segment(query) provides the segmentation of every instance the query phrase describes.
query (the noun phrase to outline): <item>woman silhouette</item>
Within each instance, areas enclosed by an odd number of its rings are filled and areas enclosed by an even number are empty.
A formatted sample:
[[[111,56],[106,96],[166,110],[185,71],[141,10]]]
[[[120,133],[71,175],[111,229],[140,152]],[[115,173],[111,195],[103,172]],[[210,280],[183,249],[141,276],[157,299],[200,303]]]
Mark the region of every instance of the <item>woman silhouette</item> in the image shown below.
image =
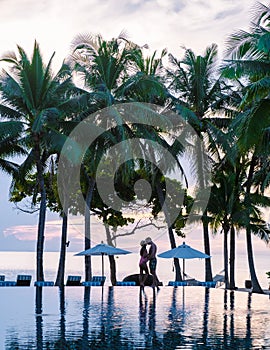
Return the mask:
[[[140,274],[139,278],[140,286],[143,287],[145,282],[147,279],[149,275],[149,272],[147,264],[148,258],[148,252],[146,248],[146,243],[143,239],[140,243],[141,247],[140,252],[140,259],[139,264],[140,270]],[[145,275],[144,273],[145,271]]]

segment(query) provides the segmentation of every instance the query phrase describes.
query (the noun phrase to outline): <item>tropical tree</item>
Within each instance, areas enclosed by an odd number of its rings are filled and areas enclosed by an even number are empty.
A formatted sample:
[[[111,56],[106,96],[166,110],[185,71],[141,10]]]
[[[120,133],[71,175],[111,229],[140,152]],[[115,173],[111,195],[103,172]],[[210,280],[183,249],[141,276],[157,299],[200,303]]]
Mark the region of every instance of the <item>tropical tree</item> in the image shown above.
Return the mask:
[[[119,90],[123,96],[127,101],[131,101],[149,103],[153,103],[164,107],[165,111],[167,106],[169,106],[171,98],[169,91],[165,84],[166,82],[165,69],[163,65],[163,59],[167,52],[164,48],[159,58],[156,57],[157,52],[156,51],[150,56],[144,57],[142,48],[138,48],[135,54],[135,64],[136,72],[132,75],[120,86]],[[153,190],[156,196],[153,200],[157,199],[159,204],[156,203],[155,207],[160,210],[162,206],[167,224],[170,244],[172,249],[176,247],[176,244],[173,229],[175,223],[170,221],[169,212],[169,208],[166,207],[165,202],[164,177],[160,173],[156,167],[147,162],[140,165],[142,169],[147,170],[150,174],[152,171],[154,176],[150,179],[149,174],[145,174],[145,178],[148,178],[150,183],[154,183]],[[167,151],[174,153],[175,161],[183,150],[181,145],[175,142],[171,145],[165,141],[158,130],[153,129],[148,131],[150,139],[154,140],[163,145]],[[175,270],[176,274],[176,280],[182,280],[180,264],[178,259],[174,259]],[[155,152],[150,146],[148,152],[155,164]],[[174,165],[177,164],[181,167],[177,160]],[[172,164],[167,164],[168,169]],[[177,200],[181,202],[180,198]],[[141,132],[139,129],[139,135]]]
[[[267,169],[269,162],[269,149],[270,101],[269,97],[270,89],[270,78],[269,74],[270,62],[270,48],[269,44],[270,40],[270,9],[265,5],[258,3],[255,11],[253,20],[249,31],[239,31],[231,35],[228,40],[226,65],[224,74],[228,77],[238,81],[241,79],[246,82],[246,86],[245,93],[240,105],[241,112],[236,119],[233,126],[237,131],[238,145],[241,154],[249,158],[249,166],[247,170],[247,179],[245,185],[245,201],[247,208],[251,206],[251,197],[256,193],[254,190],[254,175],[260,173],[261,185],[260,189],[263,190],[269,186],[268,176],[267,172],[262,175],[262,169]],[[251,237],[251,212],[246,212],[246,219],[247,223],[246,230],[247,250],[250,272],[254,292],[262,293],[256,274],[254,264]]]
[[[12,159],[15,155],[20,156],[24,155],[26,153],[22,146],[20,146],[19,141],[21,132],[24,126],[16,121],[1,121],[0,124],[0,169],[8,174],[15,175],[18,170],[18,166],[19,165],[8,159]]]
[[[163,59],[168,52],[164,49],[162,51],[160,57],[156,57],[157,53],[156,51],[150,56],[144,57],[143,48],[138,48],[134,53],[134,67],[130,75],[117,90],[117,96],[129,102],[133,101],[136,102],[141,102],[150,103],[158,105],[165,105],[166,102],[169,96],[168,90],[165,84],[166,83],[165,76],[165,69],[163,65]]]
[[[124,32],[117,37],[110,40],[106,40],[100,35],[95,35],[89,34],[83,35],[79,35],[72,41],[72,50],[71,59],[74,64],[74,68],[75,70],[83,80],[84,86],[88,88],[92,94],[96,99],[96,107],[101,108],[109,106],[115,103],[117,99],[117,94],[119,87],[126,80],[129,75],[129,70],[133,70],[133,64],[138,47],[126,39]]]
[[[71,71],[67,65],[63,64],[58,73],[54,77],[51,70],[53,54],[48,63],[44,63],[38,43],[35,41],[33,52],[30,60],[22,47],[17,46],[18,52],[18,57],[14,52],[4,55],[1,59],[2,62],[12,65],[9,70],[4,69],[0,78],[0,86],[1,96],[0,113],[2,117],[9,121],[18,123],[21,127],[21,131],[19,136],[21,144],[27,149],[28,153],[27,157],[21,165],[19,171],[19,178],[22,181],[26,174],[30,173],[34,168],[36,170],[38,191],[40,195],[40,202],[38,226],[37,239],[37,269],[36,273],[37,281],[44,281],[43,264],[44,230],[45,226],[46,210],[46,190],[44,180],[44,172],[46,168],[46,161],[49,155],[56,151],[60,151],[65,138],[57,130],[57,125],[63,113],[63,107],[65,102],[69,99],[68,88],[73,86],[71,79]]]
[[[197,55],[190,49],[186,49],[183,59],[179,60],[170,54],[171,67],[168,71],[169,87],[177,98],[175,97],[174,102],[176,111],[184,117],[193,128],[211,155],[210,163],[214,163],[215,156],[219,154],[215,136],[218,130],[227,126],[229,122],[222,111],[224,111],[228,104],[228,95],[229,87],[225,84],[224,79],[217,74],[217,46],[213,44],[207,47],[203,55]],[[197,186],[202,190],[210,186],[209,179],[205,177],[209,172],[209,159],[205,158],[204,152],[201,148],[201,144],[198,143],[193,150],[194,156],[192,168],[196,172],[198,181]],[[206,208],[203,213],[202,217],[203,229],[204,249],[206,254],[210,255],[209,224],[210,219]],[[212,271],[210,259],[205,259],[205,278],[208,282],[212,280]],[[219,116],[215,114],[217,111],[221,112]]]
[[[133,50],[121,32],[118,38],[107,41],[100,35],[79,35],[72,41],[72,48],[71,61],[74,65],[74,69],[83,80],[84,87],[89,90],[89,96],[93,103],[93,108],[91,112],[110,106],[115,103],[115,93],[120,83],[127,75],[127,70],[130,64],[130,60]],[[100,155],[104,150],[104,143],[97,142],[90,152],[88,152],[89,157],[85,157],[84,166],[84,177],[87,184],[85,191],[85,202],[86,202],[84,214],[85,220],[85,249],[89,249],[91,246],[90,221],[90,213],[91,203],[95,186],[95,174]],[[87,281],[91,278],[91,256],[85,256],[85,277]],[[89,108],[80,116],[83,118],[89,115]],[[97,147],[99,144],[100,148]]]

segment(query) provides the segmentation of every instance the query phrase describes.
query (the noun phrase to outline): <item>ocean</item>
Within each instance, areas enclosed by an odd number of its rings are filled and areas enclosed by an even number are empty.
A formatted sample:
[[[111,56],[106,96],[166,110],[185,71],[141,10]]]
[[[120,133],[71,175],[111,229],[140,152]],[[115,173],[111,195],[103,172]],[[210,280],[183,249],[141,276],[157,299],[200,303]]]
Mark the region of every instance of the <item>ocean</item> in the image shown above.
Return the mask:
[[[15,281],[18,274],[28,274],[32,275],[32,281],[36,280],[35,266],[36,260],[36,256],[35,252],[0,252],[0,274],[6,275],[6,280]],[[138,264],[139,258],[139,253],[132,253],[134,254],[116,256],[117,279],[121,281],[125,276],[139,272]],[[257,276],[262,288],[267,289],[269,282],[265,273],[270,270],[270,263],[268,250],[265,253],[259,252],[254,257]],[[59,252],[44,252],[44,270],[45,280],[51,281],[55,281],[57,272],[59,256]],[[84,281],[84,257],[75,256],[75,252],[67,252],[66,263],[66,277],[69,275],[81,275]],[[236,258],[236,286],[243,288],[246,280],[250,278],[246,254],[238,254]],[[171,259],[164,259],[158,258],[157,270],[157,274],[160,280],[165,286],[170,280],[174,280],[173,264]],[[205,263],[203,259],[194,259],[185,261],[185,269],[187,274],[199,280],[204,280],[204,265]],[[212,258],[212,265],[213,275],[219,273],[223,268],[223,258],[222,254],[213,253]],[[92,256],[92,273],[95,275],[101,275],[101,256]],[[106,276],[106,285],[110,285],[110,277],[108,257],[104,256],[104,272]],[[179,263],[182,265],[182,261]]]

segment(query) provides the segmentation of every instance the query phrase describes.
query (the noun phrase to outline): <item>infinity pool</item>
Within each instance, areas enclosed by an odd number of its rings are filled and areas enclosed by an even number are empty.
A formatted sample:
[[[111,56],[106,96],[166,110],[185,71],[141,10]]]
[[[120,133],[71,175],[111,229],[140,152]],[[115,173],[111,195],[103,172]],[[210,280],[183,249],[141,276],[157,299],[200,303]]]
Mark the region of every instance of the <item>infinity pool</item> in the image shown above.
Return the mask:
[[[144,292],[137,287],[94,287],[90,288],[78,287],[67,287],[63,290],[53,287],[36,288],[32,287],[1,287],[0,292],[0,308],[1,312],[0,331],[0,349],[165,349],[270,349],[270,303],[269,296],[227,291],[220,289],[209,289],[202,287],[162,287],[158,293],[146,286]]]

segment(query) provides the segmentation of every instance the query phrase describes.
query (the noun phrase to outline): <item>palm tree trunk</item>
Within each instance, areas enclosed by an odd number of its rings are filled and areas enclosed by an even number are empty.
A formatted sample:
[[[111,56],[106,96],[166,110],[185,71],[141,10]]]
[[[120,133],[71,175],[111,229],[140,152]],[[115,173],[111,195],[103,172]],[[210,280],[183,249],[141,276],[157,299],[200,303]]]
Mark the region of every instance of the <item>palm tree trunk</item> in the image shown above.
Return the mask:
[[[203,226],[203,232],[204,248],[205,254],[209,255],[210,257],[210,247],[209,232],[208,225],[209,227],[207,216],[207,211],[205,211],[202,218]],[[213,279],[212,275],[211,258],[207,258],[206,260],[205,258],[205,281],[212,281]]]
[[[252,292],[263,294],[265,294],[264,293],[258,281],[256,274],[253,256],[252,241],[251,235],[251,231],[249,227],[247,227],[246,232],[247,252],[248,256],[248,260],[250,273],[252,284]]]
[[[41,198],[40,203],[39,216],[38,227],[37,240],[36,253],[37,251],[36,260],[36,281],[44,281],[43,261],[44,241],[45,222],[46,218],[46,192],[43,174],[43,167],[40,156],[40,151],[38,143],[36,146],[36,153],[37,161],[36,159],[37,174],[40,191]]]
[[[116,276],[116,266],[115,259],[113,255],[111,255],[110,257],[109,255],[110,271],[110,277],[112,285],[115,286],[117,281]],[[104,224],[106,233],[107,243],[108,245],[113,246],[113,245],[110,232],[109,226],[106,224]]]
[[[157,181],[156,188],[160,204],[161,208],[163,205],[164,213],[168,229],[169,238],[172,250],[174,248],[176,248],[176,244],[174,234],[172,229],[169,215],[168,211],[164,202],[165,202],[164,195],[161,188],[160,183],[161,182]],[[179,262],[179,259],[175,258],[174,257],[175,275],[175,281],[180,281],[184,280],[182,278],[181,270]]]
[[[224,234],[224,248],[223,246],[224,252],[224,270],[225,288],[227,289],[229,288],[229,284],[228,267],[228,238],[229,226],[228,224],[224,224],[223,226]]]
[[[66,252],[67,232],[67,226],[68,220],[67,215],[65,210],[63,213],[62,222],[62,226],[61,245],[60,256],[59,260],[58,271],[56,280],[55,285],[61,287],[65,286],[64,285],[65,265]]]
[[[230,260],[229,258],[230,269],[229,288],[230,289],[234,290],[235,288],[235,230],[234,225],[231,225],[230,232]]]
[[[89,183],[86,196],[85,211],[85,250],[90,249],[91,247],[91,227],[90,214],[91,202],[92,200],[95,183],[95,179],[91,177],[89,179],[88,177]],[[91,256],[85,256],[85,281],[90,281],[92,277],[91,260]]]
[[[246,236],[247,250],[249,267],[252,284],[252,291],[256,293],[263,293],[263,292],[262,288],[261,288],[257,278],[254,263],[253,255],[252,242],[250,224],[250,217],[248,216],[249,221],[246,228]],[[250,165],[247,181],[245,197],[245,202],[247,206],[250,206],[250,197],[252,182],[256,161],[256,157],[255,153],[254,153],[251,160]]]

